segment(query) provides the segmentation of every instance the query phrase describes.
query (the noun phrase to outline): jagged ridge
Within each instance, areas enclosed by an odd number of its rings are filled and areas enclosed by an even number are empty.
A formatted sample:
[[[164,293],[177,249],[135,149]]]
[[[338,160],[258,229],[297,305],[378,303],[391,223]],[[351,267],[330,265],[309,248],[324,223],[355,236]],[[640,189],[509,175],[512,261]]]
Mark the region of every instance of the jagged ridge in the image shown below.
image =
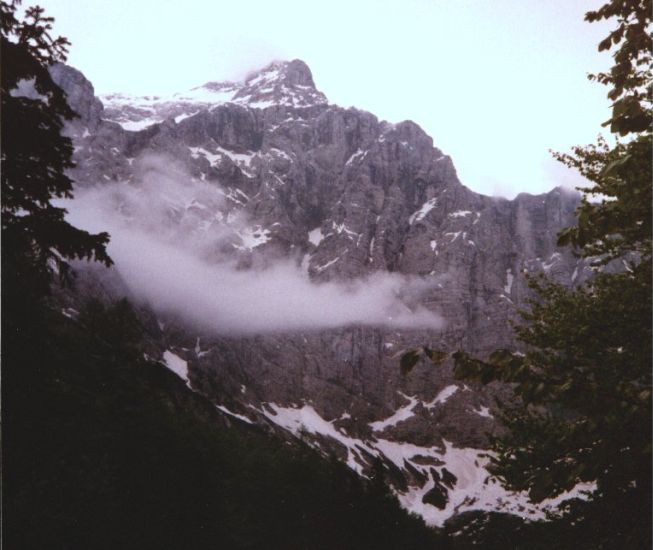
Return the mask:
[[[171,96],[134,96],[120,93],[108,94],[101,97],[105,105],[104,117],[108,120],[119,123],[126,130],[139,130],[168,119],[173,119],[178,122],[202,109],[210,108],[227,103],[232,103],[252,108],[263,108],[276,105],[284,105],[292,107],[308,107],[327,103],[326,97],[316,89],[311,72],[307,65],[301,59],[288,62],[274,62],[248,76],[243,82],[209,82],[183,93],[177,93]]]
[[[392,485],[405,505],[437,524],[462,509],[486,509],[512,497],[515,513],[526,513],[522,496],[507,496],[488,484],[477,452],[486,444],[485,433],[496,428],[488,392],[461,386],[453,381],[450,369],[418,364],[409,378],[400,376],[396,356],[398,350],[427,342],[436,347],[482,353],[515,343],[508,322],[529,295],[521,272],[545,270],[561,283],[574,284],[587,276],[588,267],[554,245],[557,230],[572,223],[577,197],[558,188],[543,196],[519,195],[513,202],[472,193],[459,182],[451,159],[433,146],[432,140],[414,122],[386,123],[363,111],[332,106],[314,87],[309,69],[300,61],[272,64],[240,84],[211,82],[192,94],[171,100],[152,98],[144,106],[114,96],[103,115],[93,110],[74,127],[78,166],[75,176],[80,186],[110,181],[139,181],[132,160],[147,153],[164,154],[184,166],[194,180],[220,183],[227,196],[224,204],[193,206],[197,201],[171,205],[175,223],[193,222],[200,228],[216,218],[228,221],[237,211],[251,218],[251,227],[235,230],[226,245],[241,267],[281,258],[297,258],[314,281],[352,280],[380,270],[433,278],[437,281],[420,303],[441,313],[448,322],[441,332],[358,327],[242,338],[200,334],[172,319],[160,319],[162,328],[151,328],[161,354],[166,349],[188,363],[190,385],[230,412],[297,434],[303,423],[314,445],[333,452],[364,475],[377,455],[384,459]],[[57,79],[73,101],[91,103],[74,70],[58,70]],[[472,474],[445,481],[447,471],[460,467]],[[137,133],[115,123],[123,118],[145,128]],[[452,466],[446,456],[459,453],[459,466]],[[437,400],[444,390],[451,392],[447,399]]]

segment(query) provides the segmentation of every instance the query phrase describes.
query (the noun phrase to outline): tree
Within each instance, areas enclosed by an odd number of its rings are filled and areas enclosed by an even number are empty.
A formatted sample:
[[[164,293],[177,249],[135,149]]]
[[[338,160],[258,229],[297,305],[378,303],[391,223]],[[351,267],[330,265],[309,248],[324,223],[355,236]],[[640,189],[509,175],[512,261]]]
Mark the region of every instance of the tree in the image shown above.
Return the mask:
[[[616,18],[617,26],[598,46],[599,51],[609,50],[614,46],[619,46],[613,55],[614,64],[609,72],[588,76],[592,79],[610,87],[608,98],[614,102],[612,106],[612,116],[603,126],[609,126],[612,132],[624,136],[633,132],[649,132],[653,120],[651,113],[651,53],[652,45],[650,29],[652,5],[650,0],[612,0],[597,10],[588,12],[585,17],[588,23]]]
[[[599,52],[617,47],[613,57],[615,62],[610,71],[589,76],[590,80],[595,80],[609,87],[608,98],[613,101],[611,118],[603,124],[616,134],[629,137],[630,141],[611,148],[600,137],[597,145],[574,147],[572,155],[555,153],[555,157],[568,166],[577,169],[592,185],[578,189],[584,193],[578,213],[577,227],[568,228],[561,233],[559,244],[571,244],[586,257],[600,255],[605,262],[634,253],[644,262],[651,260],[651,137],[653,82],[651,67],[653,43],[650,32],[652,5],[651,0],[612,0],[599,9],[587,13],[585,19],[590,22],[613,18],[617,19],[617,27],[598,45]],[[601,201],[589,201],[592,196],[606,197]]]
[[[596,145],[574,148],[571,154],[553,154],[559,160],[580,172],[589,182],[577,212],[577,225],[560,232],[558,245],[571,245],[576,254],[592,263],[597,275],[579,288],[568,289],[541,276],[528,279],[536,297],[521,314],[522,323],[514,327],[518,338],[525,346],[524,354],[513,350],[496,350],[484,361],[460,351],[452,354],[456,378],[483,383],[499,380],[513,385],[517,401],[498,404],[508,434],[494,439],[493,473],[514,489],[528,490],[533,501],[540,501],[573,488],[580,482],[597,482],[592,504],[575,509],[568,525],[588,524],[586,547],[650,547],[651,498],[651,150],[651,0],[612,0],[599,9],[586,14],[587,22],[616,18],[617,27],[599,46],[600,51],[616,47],[612,70],[589,77],[609,87],[608,98],[613,101],[611,118],[604,124],[625,140],[611,147],[601,137]],[[401,366],[410,368],[421,351],[438,364],[445,358],[425,348],[405,354]]]
[[[65,94],[52,80],[47,68],[54,62],[64,61],[69,43],[65,38],[51,36],[53,18],[44,16],[42,7],[28,7],[22,21],[16,16],[20,1],[0,2],[2,59],[1,67],[2,149],[2,239],[3,285],[2,294],[5,319],[11,319],[25,310],[27,302],[37,302],[47,294],[53,273],[65,274],[67,265],[65,260],[75,258],[95,259],[109,266],[112,262],[106,251],[108,233],[93,235],[74,227],[65,221],[66,210],[52,204],[54,198],[72,198],[72,182],[65,172],[74,166],[72,159],[73,147],[70,139],[62,135],[64,122],[77,116],[67,104]]]

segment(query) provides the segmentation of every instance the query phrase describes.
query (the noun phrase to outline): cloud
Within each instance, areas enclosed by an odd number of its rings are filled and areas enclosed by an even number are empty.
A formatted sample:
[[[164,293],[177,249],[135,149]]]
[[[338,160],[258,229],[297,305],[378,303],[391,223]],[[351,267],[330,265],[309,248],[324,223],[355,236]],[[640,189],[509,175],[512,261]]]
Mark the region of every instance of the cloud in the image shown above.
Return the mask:
[[[211,80],[225,80],[242,82],[253,72],[261,69],[276,59],[281,60],[292,60],[292,52],[281,46],[264,40],[251,37],[234,36],[230,41],[222,39],[213,45],[214,57],[219,60],[211,74]]]
[[[550,183],[551,187],[562,187],[568,190],[574,190],[578,187],[585,187],[592,184],[576,170],[568,167],[551,156],[542,162],[542,169],[545,179]]]
[[[136,183],[105,184],[77,191],[75,199],[64,204],[69,211],[68,218],[74,225],[94,232],[105,230],[112,234],[108,250],[122,278],[134,296],[160,312],[174,313],[204,329],[223,334],[252,334],[300,330],[318,330],[356,324],[438,329],[444,324],[441,317],[420,305],[420,298],[437,281],[386,273],[375,273],[363,279],[345,282],[313,282],[299,262],[290,259],[261,262],[265,267],[241,269],[235,260],[234,249],[247,247],[243,235],[255,233],[255,221],[236,211],[230,210],[226,198],[233,190],[193,179],[163,157],[150,156],[137,161]]]

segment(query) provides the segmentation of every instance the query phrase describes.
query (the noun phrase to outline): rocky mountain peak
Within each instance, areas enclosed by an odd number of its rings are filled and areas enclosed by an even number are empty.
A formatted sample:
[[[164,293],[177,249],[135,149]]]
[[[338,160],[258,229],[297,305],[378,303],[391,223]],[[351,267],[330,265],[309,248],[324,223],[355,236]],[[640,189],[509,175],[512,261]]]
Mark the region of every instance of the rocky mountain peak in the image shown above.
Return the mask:
[[[76,167],[72,175],[78,186],[138,187],[148,194],[148,209],[159,203],[167,224],[194,238],[188,248],[216,232],[221,237],[210,250],[242,273],[281,261],[296,267],[300,285],[368,282],[379,276],[418,282],[420,286],[399,292],[398,301],[378,325],[325,326],[322,330],[288,328],[286,332],[238,335],[200,332],[193,325],[159,310],[150,311],[153,353],[234,421],[257,423],[284,437],[302,437],[322,451],[335,454],[353,470],[366,476],[377,459],[383,461],[387,479],[403,505],[433,525],[442,525],[450,516],[470,510],[493,510],[540,518],[545,513],[523,494],[508,492],[487,476],[487,434],[498,428],[492,405],[506,388],[472,388],[455,381],[450,364],[437,369],[423,360],[406,376],[400,374],[398,352],[427,344],[437,350],[466,350],[481,357],[498,347],[516,347],[510,323],[531,296],[524,273],[544,272],[561,284],[574,286],[591,274],[591,266],[555,244],[559,229],[573,224],[578,197],[556,189],[544,195],[523,194],[512,200],[483,196],[469,190],[459,181],[452,161],[415,122],[389,123],[358,109],[332,106],[315,87],[310,70],[303,61],[273,62],[241,82],[211,82],[185,93],[164,97],[105,96],[105,109],[94,130],[82,106],[94,104],[91,89],[74,71],[58,70],[52,75],[63,88],[83,116],[74,138]],[[182,170],[180,193],[166,193],[165,178],[145,182],[139,173],[140,161],[163,156]],[[446,321],[439,329],[399,326],[392,317],[407,310],[432,312]],[[120,289],[127,285],[114,271],[102,274],[102,287]],[[89,289],[101,285],[88,272]],[[137,270],[155,269],[144,262]]]
[[[326,97],[316,89],[310,69],[303,61],[296,59],[292,61],[275,61],[258,71],[249,75],[244,84],[236,93],[232,99],[236,102],[246,102],[249,106],[260,107],[266,107],[276,104],[280,104],[292,107],[305,107],[327,103]]]
[[[55,82],[58,82],[62,89],[66,92],[67,100],[72,109],[81,117],[71,125],[77,127],[82,120],[86,126],[92,129],[96,129],[103,114],[103,107],[102,102],[95,97],[94,88],[90,81],[78,70],[62,63],[56,63],[50,67],[50,72]]]
[[[260,109],[281,105],[292,108],[302,108],[327,105],[328,101],[324,94],[316,89],[310,69],[303,61],[296,59],[292,61],[275,61],[252,73],[243,82],[219,81],[211,81],[185,92],[177,93],[170,96],[137,96],[121,93],[107,94],[101,97],[105,107],[104,119],[120,124],[126,130],[137,131],[168,119],[173,119],[178,122],[205,109],[211,109],[223,104],[232,103],[249,108]]]
[[[290,61],[274,61],[264,67],[264,68],[249,74],[245,80],[245,85],[251,85],[258,81],[268,81],[274,79],[281,81],[285,86],[295,86],[315,88],[313,77],[310,69],[304,61],[297,59]]]

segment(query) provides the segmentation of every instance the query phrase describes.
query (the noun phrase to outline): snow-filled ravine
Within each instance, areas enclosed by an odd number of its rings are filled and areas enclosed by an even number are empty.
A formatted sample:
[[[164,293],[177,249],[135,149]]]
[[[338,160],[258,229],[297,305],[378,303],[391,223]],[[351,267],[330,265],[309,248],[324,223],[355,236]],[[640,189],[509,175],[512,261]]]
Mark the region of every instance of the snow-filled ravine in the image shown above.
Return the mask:
[[[561,502],[575,497],[586,498],[595,488],[594,484],[580,484],[570,491],[537,504],[532,503],[525,492],[508,491],[499,481],[491,476],[487,469],[492,453],[481,449],[455,447],[451,442],[444,440],[441,446],[424,447],[407,442],[394,441],[380,437],[363,440],[353,437],[334,425],[335,420],[327,421],[309,404],[304,404],[300,407],[285,407],[272,403],[264,403],[261,409],[255,409],[273,423],[310,443],[313,435],[333,440],[345,447],[347,454],[346,464],[360,475],[370,465],[365,456],[378,457],[404,471],[411,469],[420,473],[426,481],[421,484],[411,484],[406,491],[395,491],[398,500],[405,509],[422,517],[428,525],[442,526],[447,519],[462,512],[476,510],[510,513],[528,520],[546,519],[547,513],[554,513]],[[410,417],[417,401],[414,397],[405,396],[410,403],[400,408],[389,418],[371,424],[372,429],[377,432]],[[446,495],[446,504],[440,507],[427,503],[425,496],[437,486],[437,491]],[[442,403],[457,391],[457,386],[449,386],[438,395],[432,404]],[[319,449],[321,445],[314,440],[313,445]]]

